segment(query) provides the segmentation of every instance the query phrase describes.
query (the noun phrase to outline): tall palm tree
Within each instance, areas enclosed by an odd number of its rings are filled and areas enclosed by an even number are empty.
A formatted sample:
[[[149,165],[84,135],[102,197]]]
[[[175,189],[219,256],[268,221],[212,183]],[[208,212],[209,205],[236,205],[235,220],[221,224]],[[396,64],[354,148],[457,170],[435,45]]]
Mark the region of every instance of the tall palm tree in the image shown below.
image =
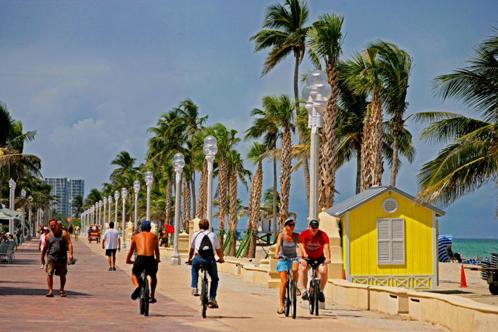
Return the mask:
[[[379,60],[379,53],[375,44],[371,44],[367,49],[360,54],[358,54],[352,59],[345,62],[342,68],[346,82],[355,93],[368,93],[371,97],[371,103],[364,120],[363,129],[363,137],[361,151],[361,189],[363,190],[375,185],[381,185],[383,168],[382,167],[382,128],[383,124],[382,99],[384,85],[383,76],[385,68],[384,64]]]
[[[330,208],[333,204],[334,200],[335,182],[335,175],[337,160],[337,155],[336,121],[338,110],[339,85],[338,82],[338,66],[339,56],[342,50],[342,43],[343,37],[342,33],[343,17],[329,14],[324,14],[313,25],[309,33],[310,37],[310,53],[315,60],[319,68],[321,67],[320,58],[324,61],[328,79],[328,83],[332,90],[332,94],[327,103],[326,109],[323,115],[324,123],[324,127],[321,133],[320,156],[320,183],[319,208]]]
[[[306,40],[309,28],[306,24],[309,14],[309,10],[306,4],[300,0],[284,0],[284,5],[278,4],[272,5],[267,8],[263,25],[263,29],[250,38],[255,41],[255,50],[258,51],[269,48],[270,51],[265,61],[262,73],[264,75],[271,71],[276,65],[290,54],[294,54],[294,69],[293,82],[295,106],[296,114],[299,109],[299,67],[304,57],[306,49]],[[306,188],[309,188],[310,178],[308,160],[307,158],[303,160],[303,169]],[[300,142],[305,138],[304,134],[300,132],[299,137]]]
[[[254,142],[248,154],[248,159],[252,162],[257,164],[255,174],[252,180],[251,190],[249,198],[249,202],[248,213],[249,217],[248,226],[248,230],[251,234],[251,238],[247,257],[254,258],[256,251],[256,244],[258,225],[261,213],[260,209],[261,205],[262,188],[263,182],[263,161],[266,156],[267,149],[266,145]]]
[[[247,189],[247,178],[250,177],[250,173],[244,166],[240,153],[234,150],[230,150],[227,156],[229,172],[229,200],[230,204],[229,215],[230,220],[229,223],[230,234],[231,232],[228,254],[230,256],[235,256],[236,250],[236,242],[237,238],[236,233],[237,225],[239,216],[238,211],[238,180],[240,179]]]
[[[277,147],[277,141],[282,134],[275,120],[271,106],[271,100],[264,96],[263,101],[263,109],[258,109],[256,108],[252,110],[251,114],[254,119],[252,126],[247,129],[246,132],[245,139],[256,139],[263,138],[264,145],[266,146],[267,151],[275,150]],[[274,237],[276,237],[277,227],[277,195],[278,190],[277,185],[277,156],[273,155],[273,170],[272,209],[273,227]]]
[[[412,62],[411,56],[406,52],[400,49],[394,44],[386,42],[379,42],[373,46],[378,50],[380,56],[380,60],[384,65],[385,69],[384,73],[385,79],[385,96],[386,112],[393,116],[389,122],[390,130],[393,138],[392,145],[393,157],[392,155],[391,175],[390,182],[391,186],[396,186],[396,181],[399,168],[398,160],[400,145],[400,141],[405,122],[404,115],[408,106],[406,99],[409,83],[409,79]]]
[[[469,65],[450,74],[439,76],[435,79],[439,94],[445,99],[452,97],[459,99],[476,111],[481,114],[482,119],[476,119],[449,112],[427,112],[416,115],[416,119],[434,122],[422,132],[422,139],[449,142],[449,145],[442,149],[434,159],[424,164],[419,173],[419,182],[421,186],[420,196],[428,200],[449,204],[467,193],[474,191],[490,181],[497,181],[498,175],[498,59],[498,36],[496,34],[483,42],[476,51],[475,57],[469,61]]]

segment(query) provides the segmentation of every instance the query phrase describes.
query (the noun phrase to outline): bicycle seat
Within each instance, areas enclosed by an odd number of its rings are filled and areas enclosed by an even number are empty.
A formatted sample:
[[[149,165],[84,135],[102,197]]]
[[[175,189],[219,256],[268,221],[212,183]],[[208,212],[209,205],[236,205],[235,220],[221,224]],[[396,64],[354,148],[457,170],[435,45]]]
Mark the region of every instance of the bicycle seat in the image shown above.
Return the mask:
[[[316,269],[321,264],[325,261],[325,257],[321,257],[318,259],[306,259],[307,262],[311,267]]]
[[[201,269],[207,269],[208,267],[208,265],[202,264],[200,264],[199,267]]]

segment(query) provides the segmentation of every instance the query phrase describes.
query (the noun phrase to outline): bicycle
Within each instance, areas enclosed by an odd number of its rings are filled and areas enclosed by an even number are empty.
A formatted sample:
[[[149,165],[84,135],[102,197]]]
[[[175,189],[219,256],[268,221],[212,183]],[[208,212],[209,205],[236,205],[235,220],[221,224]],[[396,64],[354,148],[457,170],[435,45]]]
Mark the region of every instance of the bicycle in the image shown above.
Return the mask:
[[[287,272],[287,282],[285,291],[284,296],[284,306],[285,310],[284,313],[287,318],[291,313],[294,320],[297,313],[297,287],[296,282],[293,278],[292,263],[290,268]],[[284,256],[279,256],[279,259],[292,261],[292,259]]]
[[[201,277],[201,291],[200,295],[201,305],[201,314],[203,318],[206,318],[207,310],[207,309],[209,305],[209,281],[207,275],[207,270],[208,266],[203,264],[202,264],[198,266],[200,271]],[[192,265],[192,261],[188,261],[184,264],[191,265]],[[221,263],[220,260],[217,260],[218,263]]]
[[[319,265],[325,261],[325,257],[321,257],[318,259],[313,259],[305,258],[305,261],[311,266],[312,270],[312,274],[311,279],[309,283],[308,295],[309,307],[309,311],[311,315],[315,314],[317,317],[319,314],[319,295],[321,291],[320,286],[320,278],[318,274],[318,269]]]
[[[140,289],[139,306],[140,314],[146,316],[150,315],[149,314],[149,310],[150,292],[149,283],[147,275],[145,268],[140,275],[139,284]]]

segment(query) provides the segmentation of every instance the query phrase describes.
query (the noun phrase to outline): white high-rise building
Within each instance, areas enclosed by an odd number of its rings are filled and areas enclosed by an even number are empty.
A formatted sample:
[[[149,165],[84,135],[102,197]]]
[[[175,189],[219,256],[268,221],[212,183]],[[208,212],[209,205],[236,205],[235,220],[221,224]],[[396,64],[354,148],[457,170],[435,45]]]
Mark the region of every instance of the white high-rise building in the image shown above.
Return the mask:
[[[69,217],[74,217],[76,214],[76,209],[73,203],[74,198],[78,196],[84,197],[84,180],[80,179],[75,180],[66,178],[45,178],[45,182],[51,186],[51,190],[50,194],[56,197],[56,201],[53,202],[51,206],[51,210],[55,210],[63,216],[64,218]]]

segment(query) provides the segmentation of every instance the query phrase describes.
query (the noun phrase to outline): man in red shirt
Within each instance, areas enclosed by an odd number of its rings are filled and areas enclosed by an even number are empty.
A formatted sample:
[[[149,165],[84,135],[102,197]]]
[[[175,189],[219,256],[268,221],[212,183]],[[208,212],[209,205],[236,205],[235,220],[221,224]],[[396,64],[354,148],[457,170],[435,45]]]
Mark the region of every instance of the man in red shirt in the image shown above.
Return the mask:
[[[328,277],[328,270],[327,265],[330,261],[331,256],[329,244],[329,236],[323,231],[319,230],[319,223],[316,219],[309,222],[309,228],[301,233],[301,242],[302,242],[307,255],[309,259],[321,261],[322,263],[318,269],[320,276],[320,287],[321,291],[319,295],[319,301],[324,303],[325,299],[323,290],[326,285]],[[304,260],[299,271],[299,277],[303,284],[303,289],[305,289],[302,296],[303,300],[308,300],[307,286],[308,282],[308,271],[311,267]]]

